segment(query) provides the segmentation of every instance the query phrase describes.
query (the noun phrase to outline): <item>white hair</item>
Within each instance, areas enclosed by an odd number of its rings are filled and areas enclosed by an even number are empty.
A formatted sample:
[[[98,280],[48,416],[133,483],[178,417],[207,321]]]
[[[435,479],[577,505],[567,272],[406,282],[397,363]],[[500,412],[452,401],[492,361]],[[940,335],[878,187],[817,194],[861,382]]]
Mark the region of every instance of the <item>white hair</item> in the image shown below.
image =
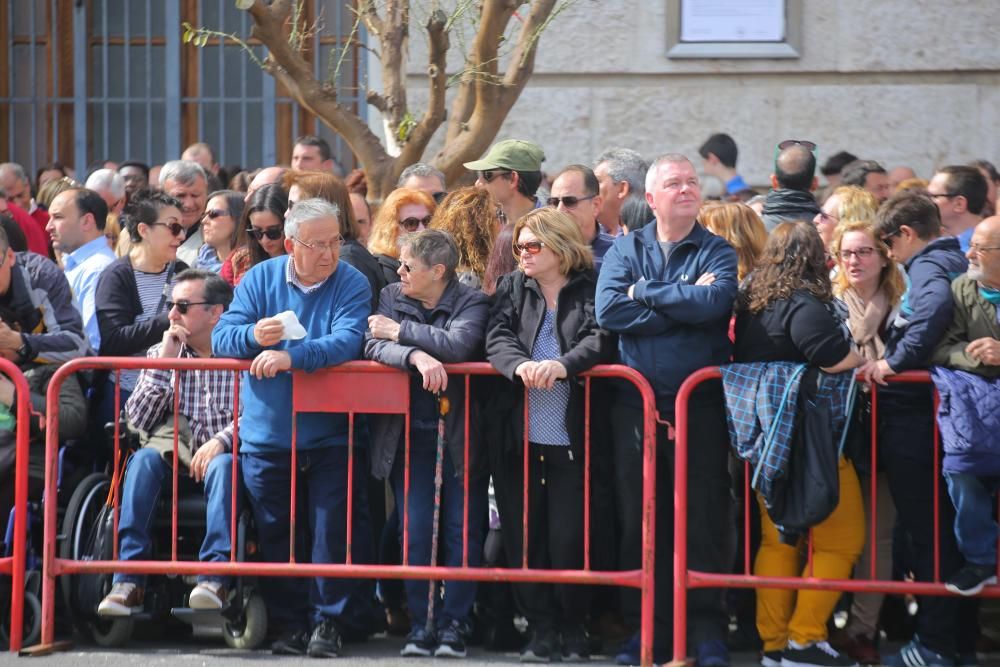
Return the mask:
[[[207,175],[203,168],[197,163],[189,160],[174,160],[166,163],[162,166],[159,176],[159,182],[161,187],[168,181],[173,181],[181,185],[191,185],[199,178],[203,179],[207,184],[208,179]]]
[[[120,199],[125,196],[125,183],[124,178],[115,171],[111,169],[104,168],[94,171],[86,180],[85,187],[99,193],[108,193],[115,199]]]
[[[687,163],[693,166],[691,160],[684,155],[679,153],[667,153],[655,159],[650,165],[646,174],[645,183],[645,189],[647,193],[653,190],[655,182],[660,166],[666,164]]]
[[[286,238],[296,237],[299,226],[304,223],[314,220],[333,217],[337,222],[339,230],[340,224],[340,210],[338,206],[324,199],[312,198],[295,203],[284,224],[284,231]]]

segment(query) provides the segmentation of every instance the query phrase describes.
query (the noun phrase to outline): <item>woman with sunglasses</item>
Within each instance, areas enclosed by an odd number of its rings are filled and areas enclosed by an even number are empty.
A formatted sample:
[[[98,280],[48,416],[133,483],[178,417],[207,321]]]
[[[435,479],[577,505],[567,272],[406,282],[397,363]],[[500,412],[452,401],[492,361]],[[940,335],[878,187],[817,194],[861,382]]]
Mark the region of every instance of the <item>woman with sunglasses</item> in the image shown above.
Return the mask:
[[[436,210],[431,222],[431,228],[440,229],[450,234],[455,241],[459,250],[458,279],[462,283],[478,289],[482,287],[488,259],[501,224],[497,202],[488,190],[469,186],[447,194]]]
[[[288,205],[288,195],[280,184],[270,184],[261,187],[254,192],[244,209],[240,220],[236,244],[237,248],[223,264],[219,274],[234,287],[239,284],[244,274],[253,266],[269,258],[286,254],[284,246],[284,218]]]
[[[129,236],[131,244],[128,254],[109,265],[100,276],[95,295],[96,315],[101,337],[100,356],[144,356],[148,348],[159,341],[169,326],[167,303],[175,276],[188,267],[176,258],[178,247],[183,243],[185,235],[179,201],[165,193],[147,191],[140,194],[123,209],[121,221]],[[140,371],[121,371],[122,406],[135,385]],[[101,419],[113,418],[114,378],[112,374],[104,399],[105,408]]]
[[[197,268],[219,273],[225,260],[229,257],[237,246],[239,231],[238,223],[242,216],[244,205],[244,194],[231,190],[219,190],[209,195],[201,226],[204,242],[198,253]]]
[[[361,231],[357,223],[349,192],[343,181],[329,172],[291,170],[283,177],[283,183],[289,194],[289,213],[297,201],[313,198],[320,198],[337,206],[340,211],[341,234],[343,241],[340,252],[340,259],[360,271],[369,282],[372,293],[371,309],[375,312],[381,290],[385,285],[378,263],[365,246],[359,240]]]
[[[514,567],[522,567],[522,495],[526,484],[530,501],[527,551],[529,568],[582,569],[584,545],[584,385],[576,376],[611,357],[613,349],[612,335],[597,326],[594,308],[596,281],[592,253],[573,218],[548,207],[527,214],[514,223],[514,250],[520,269],[502,278],[494,296],[486,342],[487,359],[508,381],[512,407],[508,422],[514,426],[507,436],[489,438],[491,464],[507,562]],[[590,655],[584,624],[589,608],[590,588],[583,586],[523,584],[514,586],[516,603],[532,629],[532,639],[522,653],[521,661],[546,662],[558,658],[558,650],[567,660],[581,660]],[[529,480],[523,480],[524,457],[529,458]],[[524,420],[525,387],[528,394],[527,424]],[[523,450],[526,429],[528,452]]]
[[[406,234],[421,231],[429,225],[436,206],[433,198],[423,191],[407,188],[397,188],[383,202],[374,218],[367,248],[379,263],[386,284],[398,283],[399,253],[400,241]]]

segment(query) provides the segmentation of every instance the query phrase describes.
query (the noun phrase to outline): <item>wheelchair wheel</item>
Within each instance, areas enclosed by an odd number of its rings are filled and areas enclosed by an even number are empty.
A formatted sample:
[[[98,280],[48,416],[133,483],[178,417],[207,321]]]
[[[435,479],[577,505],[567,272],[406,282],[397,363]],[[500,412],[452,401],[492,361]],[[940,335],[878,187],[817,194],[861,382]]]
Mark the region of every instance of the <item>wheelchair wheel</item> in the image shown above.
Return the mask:
[[[41,616],[41,605],[39,599],[34,593],[27,591],[24,596],[23,619],[22,648],[36,644],[40,638]],[[8,609],[0,626],[0,644],[9,648],[10,630],[10,610]]]
[[[251,650],[255,649],[263,643],[267,632],[267,615],[266,606],[259,592],[251,590],[245,599],[243,613],[234,621],[226,621],[223,626],[223,636],[226,643],[231,648]]]
[[[87,622],[88,631],[98,645],[104,647],[121,647],[131,638],[134,628],[134,619],[128,618],[122,618],[108,619],[97,617],[98,618]]]
[[[59,547],[60,558],[77,560],[82,556],[90,533],[97,519],[109,491],[111,482],[110,477],[103,473],[93,473],[82,480],[75,489],[66,507],[61,528],[61,543]],[[64,606],[72,621],[74,627],[83,632],[88,632],[84,619],[95,611],[80,608],[79,594],[76,589],[80,582],[80,575],[65,575],[59,578],[59,589]]]

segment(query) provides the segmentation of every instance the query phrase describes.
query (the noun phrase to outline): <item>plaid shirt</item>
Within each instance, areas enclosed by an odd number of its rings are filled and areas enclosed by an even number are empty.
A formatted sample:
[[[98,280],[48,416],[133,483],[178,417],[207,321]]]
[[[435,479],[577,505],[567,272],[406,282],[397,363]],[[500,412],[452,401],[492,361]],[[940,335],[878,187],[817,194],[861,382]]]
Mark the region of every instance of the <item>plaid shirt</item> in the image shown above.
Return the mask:
[[[180,397],[178,411],[188,419],[193,439],[192,446],[193,451],[214,437],[221,441],[227,450],[231,450],[233,438],[234,373],[228,371],[188,370],[182,372],[179,383]],[[177,371],[157,369],[143,369],[135,388],[125,405],[126,415],[131,425],[138,429],[149,432],[166,419],[172,418],[174,375]],[[197,354],[186,345],[182,345],[180,358],[199,358]],[[147,358],[158,358],[162,342],[148,348]]]

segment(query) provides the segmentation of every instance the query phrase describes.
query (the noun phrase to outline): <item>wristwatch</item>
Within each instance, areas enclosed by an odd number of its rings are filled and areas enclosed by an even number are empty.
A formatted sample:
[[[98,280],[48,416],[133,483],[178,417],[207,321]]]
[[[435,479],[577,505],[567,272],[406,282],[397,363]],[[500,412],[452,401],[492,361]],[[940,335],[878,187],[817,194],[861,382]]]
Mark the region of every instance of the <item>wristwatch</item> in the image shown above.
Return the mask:
[[[26,338],[22,334],[22,344],[16,351],[21,361],[24,362],[29,361],[32,355],[32,350]]]

